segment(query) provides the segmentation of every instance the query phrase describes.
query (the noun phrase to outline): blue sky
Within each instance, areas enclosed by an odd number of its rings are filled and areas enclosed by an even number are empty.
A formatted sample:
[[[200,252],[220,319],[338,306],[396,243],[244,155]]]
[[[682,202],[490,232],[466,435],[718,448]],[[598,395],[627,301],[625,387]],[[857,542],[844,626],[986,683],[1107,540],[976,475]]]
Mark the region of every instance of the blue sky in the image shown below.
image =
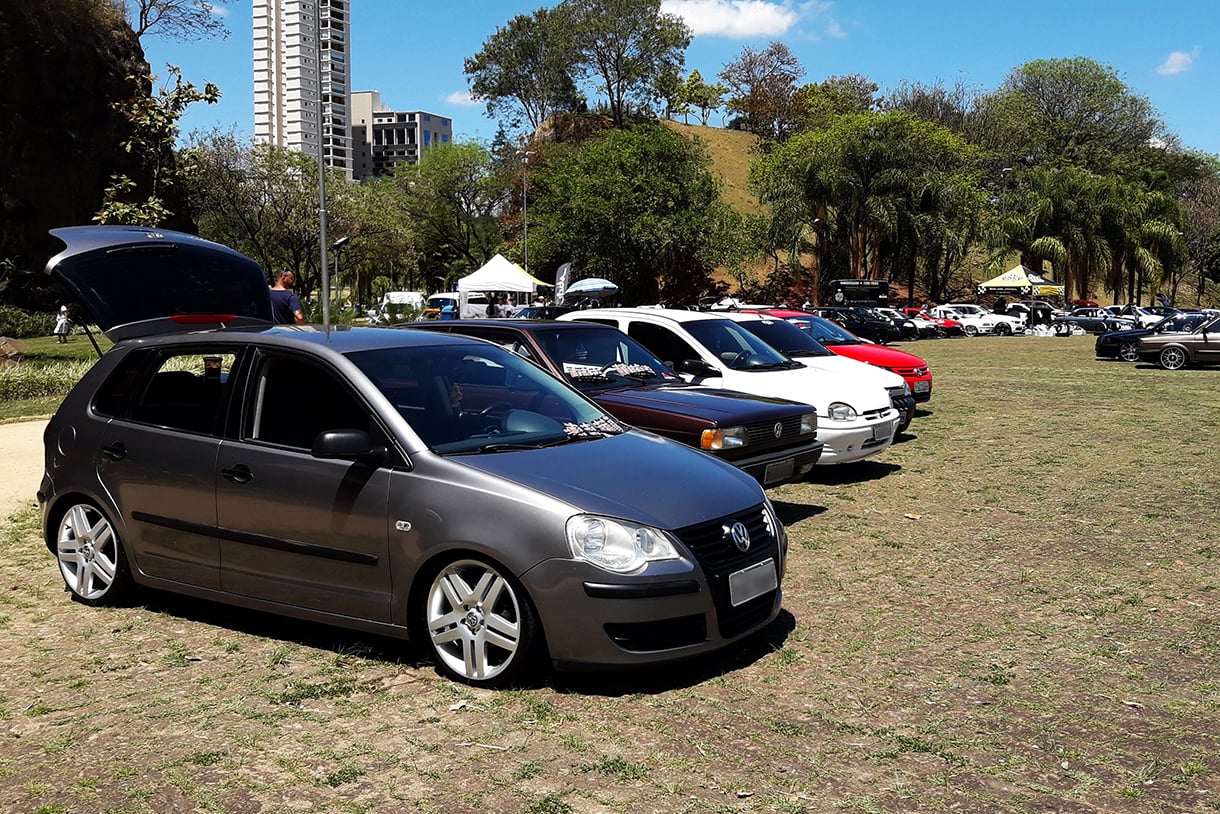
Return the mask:
[[[806,70],[804,82],[820,81],[831,75],[865,74],[884,92],[906,81],[956,83],[994,90],[1016,66],[1035,59],[1083,56],[1111,66],[1133,91],[1147,98],[1170,130],[1186,147],[1220,155],[1220,4],[1212,0],[1169,0],[1160,4],[1122,0],[1026,0],[1021,4],[988,0],[935,0],[925,3],[868,0],[664,0],[664,9],[681,15],[696,33],[685,64],[710,79],[747,46],[760,50],[776,39],[787,44]],[[437,4],[412,0],[351,0],[351,58],[354,90],[380,90],[383,104],[397,110],[422,110],[453,118],[456,139],[490,139],[497,129],[480,104],[469,100],[463,64],[497,28],[513,17],[553,3],[509,0],[451,0]],[[219,104],[193,106],[182,120],[183,132],[221,127],[247,136],[253,133],[250,0],[232,0],[224,9],[229,39],[183,44],[147,37],[144,44],[153,72],[164,77],[166,62],[182,67],[185,78],[198,85],[214,81],[224,94]]]

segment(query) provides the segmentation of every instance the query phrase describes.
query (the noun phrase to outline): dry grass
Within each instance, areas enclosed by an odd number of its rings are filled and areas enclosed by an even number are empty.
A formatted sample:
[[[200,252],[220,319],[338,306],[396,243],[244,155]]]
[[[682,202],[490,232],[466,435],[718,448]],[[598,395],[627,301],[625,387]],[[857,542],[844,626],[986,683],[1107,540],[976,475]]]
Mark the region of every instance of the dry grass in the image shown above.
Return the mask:
[[[399,644],[158,595],[136,608],[97,611],[69,602],[29,514],[13,519],[0,543],[0,653],[0,810],[31,812],[669,812],[1220,811],[1220,614],[1220,520],[1214,493],[1217,370],[1166,372],[1092,360],[1090,337],[953,340],[913,345],[933,366],[938,391],[908,437],[873,464],[818,470],[813,481],[772,491],[792,538],[784,616],[763,635],[722,656],[653,671],[549,677],[537,687],[493,694],[446,682]]]

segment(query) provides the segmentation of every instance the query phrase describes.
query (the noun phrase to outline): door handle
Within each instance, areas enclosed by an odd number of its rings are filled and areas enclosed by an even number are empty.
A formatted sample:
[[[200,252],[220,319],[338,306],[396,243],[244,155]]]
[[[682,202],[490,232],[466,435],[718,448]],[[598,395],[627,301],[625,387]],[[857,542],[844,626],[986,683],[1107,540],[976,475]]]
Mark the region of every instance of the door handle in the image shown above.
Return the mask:
[[[103,445],[102,450],[103,455],[108,458],[115,461],[119,461],[123,459],[127,456],[127,450],[125,445],[121,442],[114,442],[116,443]]]
[[[248,482],[253,478],[253,474],[249,468],[243,464],[239,464],[231,468],[223,468],[220,473],[227,479],[236,484],[242,484]]]

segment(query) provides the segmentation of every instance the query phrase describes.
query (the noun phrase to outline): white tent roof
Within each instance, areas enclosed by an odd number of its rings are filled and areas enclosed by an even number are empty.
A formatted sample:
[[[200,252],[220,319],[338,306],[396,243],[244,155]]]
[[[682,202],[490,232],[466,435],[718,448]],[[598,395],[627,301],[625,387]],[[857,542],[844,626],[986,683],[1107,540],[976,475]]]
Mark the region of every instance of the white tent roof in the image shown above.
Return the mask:
[[[535,292],[538,286],[548,284],[529,275],[522,269],[499,254],[497,254],[478,270],[458,281],[458,290],[467,292],[472,291],[492,291]]]

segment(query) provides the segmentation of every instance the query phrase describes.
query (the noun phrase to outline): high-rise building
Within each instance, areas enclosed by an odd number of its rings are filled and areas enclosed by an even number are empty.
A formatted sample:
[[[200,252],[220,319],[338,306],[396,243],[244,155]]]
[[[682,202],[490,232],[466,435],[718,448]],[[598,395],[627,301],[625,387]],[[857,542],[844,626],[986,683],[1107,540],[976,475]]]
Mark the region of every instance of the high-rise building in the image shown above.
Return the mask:
[[[424,149],[434,145],[452,141],[452,119],[421,111],[394,111],[382,105],[379,91],[357,91],[350,95],[352,162],[352,174],[356,181],[375,176],[392,174],[394,166],[399,163],[419,163]]]
[[[252,0],[255,140],[318,156],[319,136],[322,141],[324,162],[329,166],[345,170],[350,176],[352,169],[349,106],[351,91],[349,51],[349,0]]]

